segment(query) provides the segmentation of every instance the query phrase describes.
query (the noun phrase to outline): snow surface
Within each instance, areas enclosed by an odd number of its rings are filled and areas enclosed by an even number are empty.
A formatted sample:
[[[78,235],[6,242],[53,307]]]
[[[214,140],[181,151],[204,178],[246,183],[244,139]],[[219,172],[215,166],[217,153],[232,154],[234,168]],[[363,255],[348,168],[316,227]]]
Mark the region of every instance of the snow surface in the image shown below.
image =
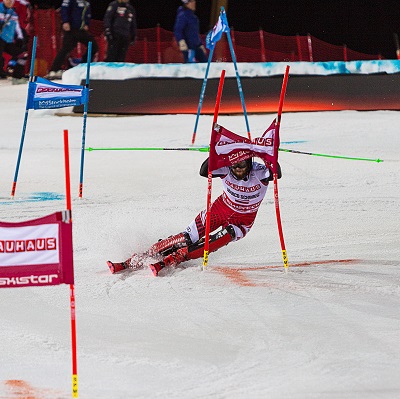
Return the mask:
[[[290,65],[290,75],[320,75],[345,74],[400,73],[400,60],[372,60],[370,61],[354,61],[346,62],[342,61],[324,62],[276,62],[254,63],[237,63],[237,71],[241,77],[251,77],[283,75],[287,65]],[[135,78],[158,77],[163,78],[170,77],[177,78],[182,77],[204,79],[207,67],[207,63],[183,64],[144,64],[122,63],[110,63],[98,62],[91,65],[90,79],[96,79],[119,80]],[[80,84],[82,79],[86,80],[86,64],[81,64],[66,71],[63,75],[63,84]],[[208,74],[208,78],[219,78],[222,69],[226,69],[226,77],[236,77],[235,65],[230,62],[211,63]]]
[[[281,129],[281,147],[309,152],[383,159],[383,163],[344,160],[280,152],[283,177],[279,182],[281,215],[290,268],[284,273],[271,186],[250,234],[243,240],[210,254],[208,269],[201,271],[201,260],[194,260],[155,279],[149,269],[111,276],[104,261],[125,259],[134,251],[145,249],[159,238],[181,231],[205,205],[207,182],[197,174],[206,154],[193,151],[101,151],[85,153],[84,199],[78,200],[82,118],[75,116],[55,116],[55,110],[30,111],[15,200],[10,197],[25,110],[27,85],[12,86],[4,81],[0,83],[0,112],[2,123],[0,139],[0,220],[13,222],[36,218],[65,208],[64,190],[63,129],[69,130],[71,164],[78,358],[79,398],[92,399],[163,398],[376,399],[400,398],[400,191],[399,186],[400,112],[388,111],[365,112],[283,113]],[[71,397],[71,348],[69,286],[0,290],[0,398],[62,399]],[[86,147],[190,147],[195,115],[152,116],[88,117]],[[249,120],[253,138],[261,134],[275,115],[251,115]],[[219,123],[238,133],[246,135],[244,117],[220,115]],[[208,145],[212,116],[201,116],[196,146]],[[221,192],[220,181],[213,180],[214,197]]]

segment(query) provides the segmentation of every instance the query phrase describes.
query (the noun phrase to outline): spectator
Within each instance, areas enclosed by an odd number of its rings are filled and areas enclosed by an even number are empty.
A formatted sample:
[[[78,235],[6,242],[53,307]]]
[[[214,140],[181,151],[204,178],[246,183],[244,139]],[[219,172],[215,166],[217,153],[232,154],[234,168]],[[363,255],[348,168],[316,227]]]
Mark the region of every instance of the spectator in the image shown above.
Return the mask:
[[[114,0],[109,4],[104,17],[104,31],[108,44],[107,56],[105,60],[107,62],[124,62],[129,44],[133,44],[135,40],[137,26],[136,21],[135,10],[128,0]]]
[[[47,76],[48,79],[61,79],[63,71],[62,68],[66,58],[79,42],[87,46],[89,42],[92,42],[92,54],[91,61],[93,61],[94,57],[98,50],[98,46],[94,38],[89,32],[89,26],[91,18],[91,8],[89,0],[63,0],[61,7],[62,28],[64,34],[62,46],[55,58]],[[82,62],[87,62],[87,51],[82,58]]]
[[[15,65],[12,74],[13,77],[17,79],[24,77],[24,69],[28,54],[24,50],[24,37],[19,22],[18,16],[13,8],[15,0],[5,0],[0,3],[0,79],[6,79],[7,75],[4,69],[4,61],[3,52],[5,52],[12,56],[16,56],[22,61]]]
[[[30,3],[29,0],[15,0],[14,7],[14,8],[18,15],[19,21],[21,28],[27,33],[25,34],[29,36],[32,32],[31,20],[32,16],[32,8]]]
[[[176,40],[183,55],[185,63],[192,62],[207,62],[207,57],[205,48],[201,41],[199,24],[199,20],[194,12],[196,8],[196,0],[182,0],[183,5],[178,8],[174,28],[174,35]]]
[[[24,66],[24,72],[26,73],[25,67],[27,60],[27,55],[26,53],[28,50],[29,37],[32,32],[31,19],[32,16],[31,11],[31,3],[27,0],[16,0],[13,7],[18,15],[19,22],[22,32],[23,36],[23,40],[19,42],[21,48],[21,52],[12,56],[7,66],[7,71],[10,76],[13,76],[15,68],[18,64]],[[26,80],[26,78],[22,78],[19,83],[24,83]],[[13,83],[17,82],[14,78]]]

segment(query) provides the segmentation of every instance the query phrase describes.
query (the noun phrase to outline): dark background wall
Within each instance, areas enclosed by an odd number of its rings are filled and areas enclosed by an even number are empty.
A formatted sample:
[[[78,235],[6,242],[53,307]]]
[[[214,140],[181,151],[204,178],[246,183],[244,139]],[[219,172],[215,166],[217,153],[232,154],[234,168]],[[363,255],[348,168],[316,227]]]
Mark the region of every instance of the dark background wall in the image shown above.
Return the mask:
[[[254,31],[261,27],[268,32],[283,35],[309,34],[332,44],[341,45],[345,44],[350,48],[360,52],[374,54],[381,53],[384,58],[396,58],[396,50],[393,33],[400,33],[400,0],[229,0],[227,14],[230,26],[239,31]],[[130,0],[137,10],[138,24],[139,28],[155,27],[158,23],[165,29],[172,30],[175,17],[176,9],[182,4],[180,0]],[[210,28],[211,0],[197,0],[197,13],[201,22],[201,32],[206,33]],[[101,20],[110,0],[92,0],[93,18]],[[41,6],[52,6],[57,7],[61,4],[61,0],[31,0],[35,4]]]
[[[400,74],[383,74],[353,74],[318,76],[314,75],[290,75],[285,98],[284,112],[292,112],[354,110],[400,110],[399,98]],[[91,80],[90,85],[92,91],[90,96],[89,113],[112,114],[196,114],[198,106],[203,79],[181,78],[136,78],[120,80]],[[283,76],[270,76],[266,77],[241,77],[247,112],[252,113],[276,113],[281,89]],[[235,77],[225,78],[220,114],[242,114],[243,110]],[[211,77],[207,83],[204,100],[201,113],[213,114],[219,79]],[[83,112],[83,106],[73,108],[75,112]],[[132,96],[132,93],[142,93],[138,96]],[[81,85],[86,84],[82,80]]]

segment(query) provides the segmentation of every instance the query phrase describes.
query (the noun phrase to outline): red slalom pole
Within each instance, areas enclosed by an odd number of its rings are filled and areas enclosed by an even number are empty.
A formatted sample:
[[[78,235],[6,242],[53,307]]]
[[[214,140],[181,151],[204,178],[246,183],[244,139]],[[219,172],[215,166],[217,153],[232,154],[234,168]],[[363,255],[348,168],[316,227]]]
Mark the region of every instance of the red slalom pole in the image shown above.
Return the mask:
[[[66,189],[66,203],[67,209],[70,213],[71,211],[71,196],[70,179],[70,175],[69,154],[69,149],[68,134],[68,130],[64,130],[64,149],[65,167]]]
[[[77,365],[77,361],[76,326],[76,314],[75,301],[74,284],[70,284],[70,301],[71,323],[71,328],[72,350],[72,396],[76,399],[78,396],[78,382]]]
[[[212,171],[210,165],[211,151],[208,164],[208,175],[207,196],[206,217],[205,240],[203,262],[203,271],[207,266],[208,262],[209,246],[209,241],[211,218],[211,203],[212,181]],[[214,127],[217,121],[224,82],[225,74],[225,70],[222,70],[221,72],[217,95],[212,126],[212,130],[210,142],[210,150],[215,141]]]
[[[279,203],[278,188],[278,180],[277,165],[278,164],[274,163],[273,168],[274,195],[274,197],[276,214],[278,229],[282,252],[282,256],[284,265],[285,272],[289,271],[288,270],[288,259],[284,239],[281,220]],[[282,85],[278,109],[278,114],[276,124],[276,136],[280,137],[279,136],[281,117],[284,99],[286,92],[287,83],[289,75],[289,70],[290,68],[287,64]],[[278,151],[279,143],[275,140],[274,147],[277,154]]]
[[[76,316],[75,301],[74,284],[70,284],[70,303],[71,325],[72,353],[72,396],[77,399],[78,395],[78,385],[77,362],[77,355],[76,332]],[[66,191],[66,201],[67,211],[69,214],[69,218],[71,224],[72,222],[72,218],[71,214],[72,210],[71,195],[69,155],[68,130],[64,130],[64,147],[65,169]]]

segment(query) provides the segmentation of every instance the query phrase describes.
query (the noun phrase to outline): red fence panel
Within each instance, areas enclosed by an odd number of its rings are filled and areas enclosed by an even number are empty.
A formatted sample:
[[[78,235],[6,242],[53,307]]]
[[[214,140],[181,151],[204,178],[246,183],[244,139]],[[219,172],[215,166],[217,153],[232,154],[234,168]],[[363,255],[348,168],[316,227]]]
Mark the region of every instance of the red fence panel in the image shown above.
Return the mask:
[[[285,36],[269,33],[262,30],[251,32],[240,32],[231,30],[231,35],[236,57],[238,62],[268,62],[313,61],[364,60],[381,59],[380,55],[363,54],[343,46],[332,45],[312,36]],[[126,57],[126,62],[137,63],[182,63],[183,59],[172,32],[159,27],[144,29],[138,29],[136,41],[133,46],[130,46]],[[61,19],[59,13],[52,9],[34,9],[34,35],[38,36],[37,45],[37,53],[35,75],[44,76],[49,70],[56,53],[60,48],[62,41]],[[90,26],[90,31],[94,36],[99,46],[99,51],[96,57],[96,61],[102,61],[106,58],[107,44],[103,32],[103,21],[93,20]],[[232,60],[228,43],[224,34],[222,38],[216,45],[213,57],[214,62],[222,61],[231,62]],[[86,49],[82,46],[78,46],[71,54],[72,58],[79,58]],[[69,68],[68,59],[63,67]],[[201,35],[204,42],[206,35]]]

